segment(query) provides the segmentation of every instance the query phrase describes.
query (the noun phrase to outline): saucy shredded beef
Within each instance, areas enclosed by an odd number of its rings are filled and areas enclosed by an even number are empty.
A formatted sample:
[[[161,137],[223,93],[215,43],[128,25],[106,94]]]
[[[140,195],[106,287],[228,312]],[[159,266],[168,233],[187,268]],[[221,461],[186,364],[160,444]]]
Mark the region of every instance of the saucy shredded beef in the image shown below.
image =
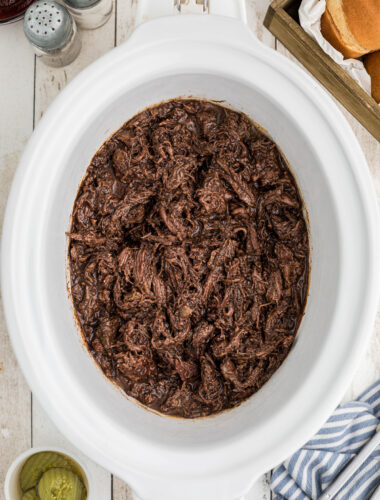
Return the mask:
[[[194,100],[175,100],[148,109],[132,118],[101,147],[90,164],[75,201],[69,253],[71,274],[71,291],[76,312],[90,351],[106,375],[144,405],[166,414],[190,418],[208,415],[237,405],[257,391],[279,367],[291,348],[303,313],[308,283],[309,242],[302,203],[294,180],[274,142],[266,136],[244,115],[206,101]]]

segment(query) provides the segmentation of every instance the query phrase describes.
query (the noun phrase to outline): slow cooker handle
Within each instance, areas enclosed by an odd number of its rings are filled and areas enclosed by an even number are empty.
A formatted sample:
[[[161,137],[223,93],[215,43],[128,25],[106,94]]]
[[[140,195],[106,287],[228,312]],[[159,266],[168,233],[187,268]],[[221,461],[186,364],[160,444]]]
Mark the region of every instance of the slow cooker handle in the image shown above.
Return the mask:
[[[255,474],[246,469],[243,471],[236,471],[216,477],[207,478],[181,479],[177,481],[173,479],[146,477],[141,476],[134,473],[130,476],[128,481],[134,492],[133,500],[177,500],[180,498],[182,500],[245,500],[245,496],[260,475]]]
[[[247,22],[247,18],[245,0],[140,0],[138,1],[135,21],[137,25],[149,20],[159,17],[182,14],[194,14],[205,15],[209,14],[235,18],[241,20],[245,25]]]

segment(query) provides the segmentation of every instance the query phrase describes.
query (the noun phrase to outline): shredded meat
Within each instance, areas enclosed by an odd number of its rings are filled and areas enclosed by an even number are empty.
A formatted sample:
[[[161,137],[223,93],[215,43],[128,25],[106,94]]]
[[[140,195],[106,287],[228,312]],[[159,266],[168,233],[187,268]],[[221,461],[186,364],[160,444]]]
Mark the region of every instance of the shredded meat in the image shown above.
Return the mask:
[[[175,100],[148,109],[132,118],[101,147],[90,164],[75,201],[69,251],[72,296],[76,312],[90,351],[105,373],[129,394],[145,405],[166,414],[190,418],[208,415],[237,405],[257,391],[280,366],[292,346],[305,304],[308,281],[309,242],[302,204],[294,179],[274,142],[265,135],[244,115],[206,101]]]

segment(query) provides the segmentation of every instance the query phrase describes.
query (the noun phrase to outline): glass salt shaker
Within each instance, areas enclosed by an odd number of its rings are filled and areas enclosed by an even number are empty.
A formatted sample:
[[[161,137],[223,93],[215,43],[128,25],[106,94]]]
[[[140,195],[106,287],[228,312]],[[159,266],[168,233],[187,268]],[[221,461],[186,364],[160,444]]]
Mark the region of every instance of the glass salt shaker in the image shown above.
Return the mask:
[[[27,38],[32,45],[36,54],[46,65],[54,67],[61,67],[70,64],[79,54],[81,47],[81,41],[77,30],[76,23],[66,8],[62,5],[52,0],[39,0],[30,6],[25,14],[24,21],[24,32]]]
[[[63,0],[66,6],[76,21],[78,26],[83,29],[87,29],[89,30],[98,28],[107,22],[111,15],[113,7],[113,0]]]

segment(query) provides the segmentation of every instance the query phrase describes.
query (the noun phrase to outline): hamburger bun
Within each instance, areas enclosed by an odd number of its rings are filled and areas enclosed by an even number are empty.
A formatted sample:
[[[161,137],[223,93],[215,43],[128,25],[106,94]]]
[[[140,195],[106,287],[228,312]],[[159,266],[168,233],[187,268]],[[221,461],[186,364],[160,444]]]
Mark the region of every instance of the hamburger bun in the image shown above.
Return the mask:
[[[380,50],[380,0],[326,0],[326,10],[321,19],[321,31],[326,40],[346,58],[354,58],[359,57],[373,51]]]

